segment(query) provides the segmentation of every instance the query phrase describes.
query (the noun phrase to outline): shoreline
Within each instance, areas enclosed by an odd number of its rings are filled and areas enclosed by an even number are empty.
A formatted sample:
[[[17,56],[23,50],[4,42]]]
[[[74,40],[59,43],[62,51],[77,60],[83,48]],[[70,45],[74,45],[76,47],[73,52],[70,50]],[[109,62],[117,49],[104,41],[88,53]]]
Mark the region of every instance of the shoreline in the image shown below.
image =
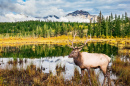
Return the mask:
[[[16,45],[20,45],[33,44],[56,44],[63,45],[67,45],[69,41],[70,38],[70,40],[74,39],[70,36],[71,37],[65,36],[64,35],[62,36],[47,38],[42,38],[44,37],[35,38],[31,37],[25,38],[9,37],[9,38],[0,39],[0,45],[2,46],[7,45],[12,46],[10,45],[14,46],[13,45],[15,46]],[[88,42],[108,42],[109,44],[113,44],[115,45],[120,44],[124,45],[128,44],[129,46],[130,42],[130,38],[91,38],[91,41]],[[74,43],[84,43],[86,39],[85,37],[83,38],[76,37],[74,41]]]

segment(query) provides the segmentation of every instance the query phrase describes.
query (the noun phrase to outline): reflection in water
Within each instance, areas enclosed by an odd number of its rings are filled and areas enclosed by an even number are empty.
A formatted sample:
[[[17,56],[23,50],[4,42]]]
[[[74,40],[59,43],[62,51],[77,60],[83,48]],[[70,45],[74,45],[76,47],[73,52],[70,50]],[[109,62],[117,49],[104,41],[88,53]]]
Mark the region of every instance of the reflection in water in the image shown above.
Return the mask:
[[[69,54],[72,50],[67,46],[63,45],[65,46],[57,45],[53,45],[39,44],[41,45],[37,44],[39,45],[25,45],[12,47],[10,46],[6,46],[2,47],[1,45],[0,50],[0,57],[5,57],[9,58],[7,57],[22,58],[37,58],[46,57],[61,56],[65,56]],[[110,56],[113,55],[117,55],[118,49],[117,47],[111,46],[109,44],[93,43],[89,43],[81,50],[83,51],[93,53],[103,53]]]
[[[11,57],[18,58],[16,57],[21,58],[36,58],[45,57],[60,56],[64,56],[70,54],[68,53],[72,51],[68,48],[70,47],[65,46],[51,45],[23,45],[23,46],[9,47],[11,46],[1,47],[0,50],[1,48],[0,52],[1,50],[0,57]]]

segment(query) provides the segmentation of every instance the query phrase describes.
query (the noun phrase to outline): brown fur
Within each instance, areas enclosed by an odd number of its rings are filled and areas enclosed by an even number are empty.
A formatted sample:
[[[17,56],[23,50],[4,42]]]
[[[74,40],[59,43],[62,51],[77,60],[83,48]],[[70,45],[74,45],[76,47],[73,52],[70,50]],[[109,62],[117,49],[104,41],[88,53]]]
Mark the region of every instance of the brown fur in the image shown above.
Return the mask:
[[[85,69],[84,65],[83,67],[83,62],[82,57],[80,52],[78,52],[78,57],[76,58],[74,58],[74,63],[82,69]]]
[[[100,64],[102,65],[92,66],[94,64],[88,65],[90,66],[85,66],[84,62],[83,64],[83,57],[80,51],[82,49],[73,49],[73,51],[69,54],[69,58],[73,58],[74,59],[74,63],[81,68],[82,73],[83,73],[84,69],[87,69],[89,74],[88,75],[90,78],[90,68],[96,69],[94,68],[100,68],[101,69],[103,73],[105,78],[104,77],[104,81],[103,86],[104,84],[106,79],[107,73],[107,67],[109,63],[110,59],[111,58],[104,54],[100,54],[94,53],[89,55],[96,55],[96,57],[99,57],[99,60],[103,61],[104,57],[109,61],[106,63]],[[84,59],[84,60],[88,60],[89,62],[89,58],[88,58]],[[90,81],[90,85],[93,85],[91,83],[91,79]],[[83,75],[83,74],[80,75],[84,76]],[[93,58],[92,56],[91,58]],[[102,58],[102,56],[103,56],[103,57]],[[86,62],[86,64],[87,64],[87,63]],[[82,78],[81,77],[81,79],[82,79]]]
[[[90,77],[90,68],[100,68],[101,69],[103,73],[105,78],[104,79],[103,86],[105,83],[105,82],[107,74],[107,67],[111,59],[111,58],[104,54],[92,53],[82,52],[81,54],[80,52],[83,47],[84,46],[85,46],[88,41],[90,40],[91,40],[91,35],[89,40],[87,39],[86,40],[84,44],[85,45],[83,45],[79,47],[77,47],[77,48],[73,46],[74,38],[75,40],[76,32],[73,39],[73,41],[68,40],[72,43],[72,46],[71,46],[68,44],[69,47],[74,49],[73,50],[69,55],[69,58],[73,58],[74,59],[74,63],[81,68],[81,74],[83,77],[84,69],[87,69],[88,70],[88,74],[90,85],[91,86],[92,86],[91,80]],[[82,81],[82,78],[81,79]]]

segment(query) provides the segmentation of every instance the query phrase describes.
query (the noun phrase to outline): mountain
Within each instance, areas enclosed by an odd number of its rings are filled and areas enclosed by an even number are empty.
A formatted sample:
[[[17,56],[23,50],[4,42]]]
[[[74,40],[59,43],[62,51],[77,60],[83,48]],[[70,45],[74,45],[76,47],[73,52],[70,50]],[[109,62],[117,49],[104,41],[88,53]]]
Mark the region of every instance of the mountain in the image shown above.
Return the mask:
[[[95,15],[90,15],[90,13],[86,11],[81,10],[77,10],[71,13],[69,13],[64,17],[61,18],[67,18],[65,19],[71,22],[90,22],[91,19],[93,23],[94,19],[96,21],[97,20],[97,16]]]
[[[65,16],[74,16],[85,15],[87,17],[89,14],[90,16],[89,12],[81,10],[77,10],[71,13],[69,13]]]
[[[93,23],[94,20],[97,20],[97,16],[95,15],[90,15],[90,13],[86,11],[81,10],[77,10],[71,13],[68,13],[67,15],[59,17],[55,15],[50,15],[43,17],[35,17],[27,16],[23,14],[7,14],[4,16],[0,16],[1,17],[0,22],[14,22],[21,21],[34,20],[47,21],[51,21],[66,22],[90,22],[91,19]]]
[[[50,15],[48,16],[42,18],[44,19],[53,18],[58,19],[60,18],[55,15]]]
[[[77,10],[71,13],[68,13],[68,14],[64,16],[58,17],[55,15],[50,15],[42,18],[46,20],[44,21],[53,21],[66,22],[90,22],[91,19],[93,23],[94,19],[95,19],[96,21],[97,17],[96,15],[90,15],[90,13],[86,11],[81,10]]]

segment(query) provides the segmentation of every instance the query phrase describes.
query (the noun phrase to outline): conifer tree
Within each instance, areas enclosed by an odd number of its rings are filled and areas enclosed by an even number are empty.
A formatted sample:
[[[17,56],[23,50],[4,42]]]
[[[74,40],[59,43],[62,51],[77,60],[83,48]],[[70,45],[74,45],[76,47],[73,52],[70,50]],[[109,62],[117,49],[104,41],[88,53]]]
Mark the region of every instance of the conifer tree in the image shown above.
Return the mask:
[[[101,10],[98,17],[98,26],[99,30],[98,28],[99,36],[100,38],[101,36],[101,24],[102,18],[101,20],[102,15]]]
[[[88,33],[86,34],[93,34],[92,25],[91,26],[91,21],[90,19],[90,24],[88,26]]]
[[[108,27],[109,29],[108,24],[108,18],[107,16],[105,24],[106,28],[106,37],[108,37]]]

